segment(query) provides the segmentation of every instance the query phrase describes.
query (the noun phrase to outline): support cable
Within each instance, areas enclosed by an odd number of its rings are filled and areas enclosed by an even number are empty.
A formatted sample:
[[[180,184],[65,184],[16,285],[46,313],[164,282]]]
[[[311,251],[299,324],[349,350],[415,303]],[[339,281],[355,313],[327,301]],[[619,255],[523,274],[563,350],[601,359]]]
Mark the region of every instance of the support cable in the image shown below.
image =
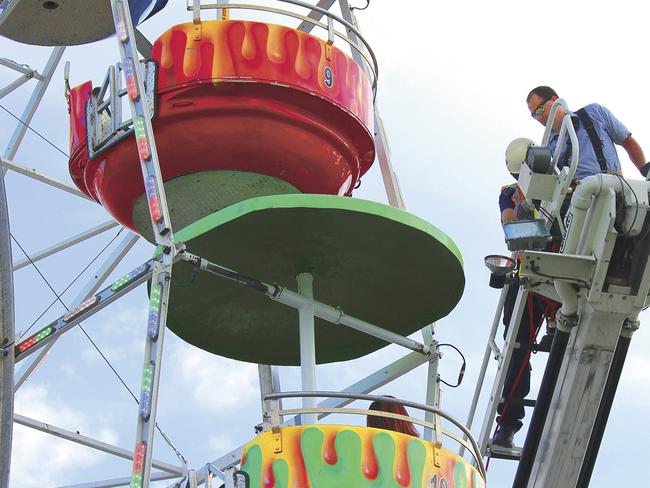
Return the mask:
[[[462,365],[459,371],[457,382],[455,385],[453,385],[447,382],[440,377],[439,376],[439,381],[444,384],[452,388],[456,388],[460,386],[462,382],[465,373],[467,361],[464,355],[459,348],[452,344],[448,343],[444,343],[442,344],[438,344],[438,349],[442,347],[450,347],[454,349],[458,353],[462,360]]]
[[[63,290],[60,294],[61,296],[67,292],[72,286],[89,268],[101,255],[118,237],[125,228],[121,228],[118,232],[99,252],[78,274]],[[20,338],[24,337],[33,327],[50,309],[53,306],[58,302],[58,298],[52,301],[42,313],[31,323],[27,329],[20,334]],[[35,265],[31,258],[25,253],[30,264]]]
[[[0,108],[6,112],[20,123],[30,130],[59,152],[69,159],[69,155],[40,133],[34,129],[28,124],[21,119],[16,115],[9,110],[7,108],[0,104]]]
[[[86,337],[90,342],[123,386],[139,406],[140,402],[133,392],[129,387],[124,380],[98,346],[83,327],[80,322],[78,326]],[[15,237],[10,233],[12,239],[27,258],[49,288],[56,297],[55,304],[57,300],[62,304],[66,311],[71,310],[63,301],[60,295],[56,292],[52,286]],[[178,451],[169,438],[162,430],[156,422],[155,426],[157,430],[182,463],[187,463],[187,462],[183,455]],[[105,247],[100,253],[104,251]]]
[[[365,10],[369,7],[370,3],[370,0],[366,0],[366,4],[364,7],[360,7],[350,6],[350,10],[352,11],[356,10],[361,11]]]

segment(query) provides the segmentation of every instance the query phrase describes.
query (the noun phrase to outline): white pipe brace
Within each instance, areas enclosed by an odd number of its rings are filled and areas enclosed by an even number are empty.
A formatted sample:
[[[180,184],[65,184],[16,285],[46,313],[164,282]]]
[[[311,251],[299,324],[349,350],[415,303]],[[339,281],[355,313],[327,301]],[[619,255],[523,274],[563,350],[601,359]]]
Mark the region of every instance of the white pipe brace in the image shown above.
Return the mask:
[[[582,234],[587,213],[593,198],[599,196],[603,190],[611,188],[620,191],[620,180],[615,176],[611,175],[597,174],[579,181],[573,193],[568,214],[573,215],[565,237],[563,249],[563,254],[575,254]],[[556,290],[562,301],[561,313],[567,317],[577,314],[578,306],[578,293],[574,286],[566,282],[555,280],[555,286]]]

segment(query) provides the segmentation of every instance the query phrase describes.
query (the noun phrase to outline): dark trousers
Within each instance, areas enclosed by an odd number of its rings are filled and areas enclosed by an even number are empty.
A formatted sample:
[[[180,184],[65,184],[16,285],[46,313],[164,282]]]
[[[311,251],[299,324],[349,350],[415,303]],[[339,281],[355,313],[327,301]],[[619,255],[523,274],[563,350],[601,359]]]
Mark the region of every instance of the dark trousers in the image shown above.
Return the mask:
[[[513,349],[511,360],[506,375],[502,396],[504,398],[522,399],[526,397],[530,390],[530,383],[531,369],[529,360],[529,350],[526,346],[532,344],[536,340],[535,333],[541,323],[546,309],[546,305],[538,294],[529,293],[526,305],[525,305],[516,339],[521,347]],[[521,419],[525,416],[524,406],[507,404],[504,412],[504,404],[500,403],[497,410],[500,416],[497,420],[500,425],[507,425],[518,430],[522,425]],[[509,287],[504,305],[503,320],[505,326],[504,339],[507,333],[518,293],[519,287],[513,284]]]

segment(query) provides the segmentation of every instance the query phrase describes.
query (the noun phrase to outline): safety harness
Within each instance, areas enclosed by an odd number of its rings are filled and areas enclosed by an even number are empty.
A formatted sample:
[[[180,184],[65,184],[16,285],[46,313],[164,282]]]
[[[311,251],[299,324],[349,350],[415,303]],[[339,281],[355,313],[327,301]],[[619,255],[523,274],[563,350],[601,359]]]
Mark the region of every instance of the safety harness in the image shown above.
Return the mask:
[[[601,172],[606,173],[608,172],[607,163],[603,150],[603,141],[599,138],[592,119],[584,108],[580,108],[576,113],[586,130],[588,135],[601,170]]]
[[[579,119],[571,118],[575,129],[577,130],[579,123],[582,123],[587,133],[592,146],[601,171],[601,173],[620,174],[619,172],[608,170],[607,163],[603,150],[603,143],[598,134],[593,121],[591,117],[583,107],[575,112],[575,114]],[[568,165],[569,155],[571,151],[571,141],[568,139],[566,150],[558,165],[559,169],[567,165]]]

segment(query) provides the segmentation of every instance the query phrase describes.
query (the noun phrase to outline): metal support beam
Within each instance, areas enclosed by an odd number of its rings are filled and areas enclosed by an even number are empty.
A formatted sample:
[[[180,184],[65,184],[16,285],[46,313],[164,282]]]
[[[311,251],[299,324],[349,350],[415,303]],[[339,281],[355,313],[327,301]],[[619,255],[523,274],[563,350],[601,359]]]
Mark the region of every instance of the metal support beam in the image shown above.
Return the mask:
[[[301,273],[297,275],[297,281],[299,293],[304,297],[307,302],[298,309],[299,319],[300,352],[301,366],[301,380],[302,390],[307,391],[316,391],[316,378],[315,374],[316,364],[315,332],[314,315],[313,290],[313,276],[309,273]],[[306,414],[301,417],[301,424],[315,424],[317,420],[316,414]],[[316,406],[316,397],[303,397],[302,402],[303,408],[312,408]]]
[[[13,346],[15,338],[13,286],[13,273],[11,267],[12,259],[9,218],[5,187],[4,177],[0,171],[0,447],[0,488],[8,487],[10,469],[12,445],[13,385],[14,371],[15,365],[14,361]]]
[[[146,330],[140,402],[137,420],[136,433],[136,445],[135,450],[141,452],[140,460],[134,460],[132,488],[149,487],[158,396],[163,353],[163,342],[165,330],[171,280],[171,267],[155,262],[151,285],[148,326]]]
[[[45,93],[58,64],[66,47],[56,47],[52,52],[44,70],[43,69],[42,78],[38,82],[27,105],[22,114],[14,132],[5,150],[2,155],[2,159],[7,160],[13,160],[24,137],[28,127]],[[13,8],[18,0],[14,0],[14,4],[10,4],[9,9]],[[4,21],[0,12],[0,24]],[[4,168],[1,172],[4,174],[6,171]]]
[[[75,443],[125,459],[133,460],[133,452],[98,440],[39,421],[15,413],[13,422]],[[184,474],[183,467],[175,466],[165,462],[153,459],[152,463],[155,468],[162,470],[175,476],[181,476]]]
[[[92,279],[87,283],[76,298],[74,303],[80,303],[94,294],[104,283],[108,277],[122,260],[137,241],[140,236],[130,233],[123,238],[110,255],[99,267],[95,272]],[[56,342],[56,338],[46,345],[28,367],[22,371],[14,386],[16,392],[42,362],[49,351]]]
[[[47,326],[55,329],[46,337],[41,339],[27,349],[21,351],[19,345],[16,346],[16,362],[21,361],[68,331],[72,328],[131,291],[135,288],[149,279],[152,275],[152,264],[159,262],[151,260],[144,265],[149,269],[117,290],[113,290],[112,287],[107,287],[95,295],[96,299],[94,303],[86,306],[77,313],[72,316],[64,315]],[[84,307],[83,303],[78,306]]]
[[[210,262],[188,252],[184,252],[181,257],[184,261],[197,265],[200,269],[216,275],[242,284],[264,293],[271,299],[288,306],[298,309],[306,305],[313,305],[315,316],[334,324],[342,324],[353,329],[383,340],[389,343],[393,343],[425,355],[430,354],[430,349],[426,345],[346,314],[343,310],[314,300],[308,300],[300,294],[276,285],[270,285],[254,278],[248,277],[237,272]]]
[[[36,169],[19,166],[14,163],[8,158],[0,158],[0,165],[2,168],[3,174],[6,170],[10,170],[22,175],[36,180],[40,182],[84,199],[94,202],[94,200],[90,197],[76,188],[41,173]]]
[[[69,238],[45,249],[31,254],[29,259],[24,259],[13,264],[13,271],[16,271],[38,261],[68,248],[111,229],[118,226],[120,224],[115,221],[108,221]]]
[[[312,23],[306,21],[302,21],[296,29],[308,33],[312,31],[314,26]],[[337,0],[319,0],[316,6],[326,10],[329,10],[335,2]],[[313,10],[307,16],[315,21],[319,21],[323,17],[323,13]]]
[[[390,151],[387,138],[376,103],[374,109],[375,139],[375,143],[377,158],[380,168],[388,200],[390,205],[398,208],[405,209],[405,203],[402,195],[397,176],[393,170],[390,157]],[[352,12],[348,0],[339,0],[343,18],[359,30],[358,22]],[[366,63],[360,53],[353,49],[352,52],[352,57],[362,68],[369,75]],[[358,44],[358,36],[351,30],[346,28],[347,34],[352,41]]]
[[[528,486],[535,487],[558,486],[575,486],[578,479],[614,353],[622,328],[625,315],[595,310],[588,302],[580,312],[580,322],[566,351],[558,383],[551,402],[547,420],[540,441],[540,446],[554,446],[554,448],[537,454]]]
[[[33,77],[27,74],[18,78],[0,90],[0,100],[6,96],[11,93],[18,88],[29,81]]]
[[[5,58],[0,58],[0,65],[4,66],[20,73],[24,75],[28,75],[30,78],[34,78],[38,80],[44,79],[42,75],[39,74],[37,70],[33,69],[26,65],[16,63],[15,61]]]
[[[277,393],[281,391],[279,374],[279,370],[277,366],[258,364],[258,371],[260,387],[260,398],[264,422],[268,422],[268,413],[266,407],[267,403],[262,400],[265,395],[271,393]],[[280,408],[282,408],[280,404]]]
[[[438,370],[439,362],[439,354],[437,348],[437,344],[433,343],[433,350],[431,358],[428,365],[426,395],[426,404],[440,409],[439,386]],[[437,444],[441,441],[439,432],[433,432],[432,429],[424,428],[423,439]],[[425,414],[425,421],[432,423],[435,421],[433,412],[427,411]]]
[[[121,478],[117,478],[100,481],[71,485],[67,485],[58,488],[112,488],[131,485],[132,477],[123,477]],[[163,481],[178,478],[178,475],[159,471],[151,474],[151,481]],[[173,486],[177,488],[177,484]]]

